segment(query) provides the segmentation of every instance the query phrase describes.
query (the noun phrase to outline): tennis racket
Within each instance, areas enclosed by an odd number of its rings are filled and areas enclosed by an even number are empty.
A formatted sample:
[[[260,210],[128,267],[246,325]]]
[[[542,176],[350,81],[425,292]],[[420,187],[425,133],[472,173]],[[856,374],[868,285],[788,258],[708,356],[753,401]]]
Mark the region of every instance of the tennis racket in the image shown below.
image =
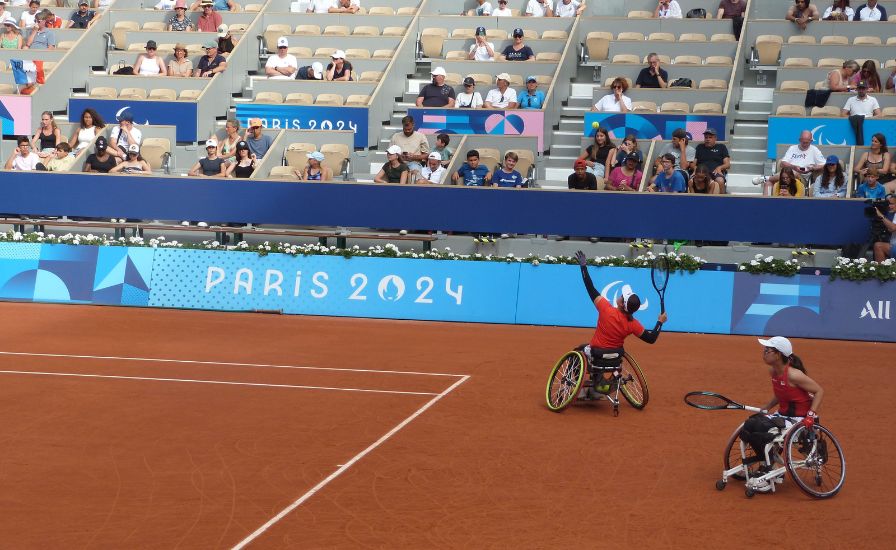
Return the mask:
[[[717,393],[704,391],[694,391],[685,395],[684,400],[687,405],[704,410],[722,410],[726,409],[743,410],[754,412],[766,413],[768,411],[755,407],[741,404]]]
[[[661,313],[665,313],[664,297],[670,273],[670,263],[665,253],[656,258],[653,262],[651,269],[652,284],[659,296],[661,309]]]

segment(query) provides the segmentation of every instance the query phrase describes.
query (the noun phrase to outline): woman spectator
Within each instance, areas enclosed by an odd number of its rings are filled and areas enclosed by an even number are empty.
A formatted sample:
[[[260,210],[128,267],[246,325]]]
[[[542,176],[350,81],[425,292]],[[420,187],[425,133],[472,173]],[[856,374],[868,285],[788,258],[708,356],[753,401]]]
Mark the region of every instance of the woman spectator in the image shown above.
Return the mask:
[[[82,113],[79,124],[73,132],[71,137],[68,142],[73,148],[76,155],[93,141],[99,131],[106,126],[101,116],[92,108],[86,108]]]
[[[298,179],[304,181],[331,181],[333,178],[332,170],[322,164],[325,158],[323,154],[317,151],[307,153],[308,163],[304,168],[296,169],[294,172]]]
[[[877,61],[868,59],[864,62],[860,70],[850,77],[850,88],[856,88],[859,81],[863,80],[867,83],[868,93],[877,93],[882,91],[882,87],[880,77],[877,70]]]
[[[4,26],[4,32],[0,38],[0,48],[7,49],[22,49],[24,44],[24,40],[20,32],[20,28],[13,19],[7,19],[3,22]]]
[[[879,174],[879,181],[882,183],[887,183],[891,181],[892,177],[890,173],[892,166],[892,159],[888,149],[885,136],[881,133],[876,133],[872,136],[870,149],[864,152],[856,166],[854,172],[859,182],[864,181],[865,176],[869,168],[873,167],[877,169]]]
[[[846,180],[843,169],[838,157],[834,155],[827,156],[825,167],[821,175],[817,177],[813,184],[812,191],[812,196],[818,198],[842,198],[846,196]]]
[[[40,127],[33,137],[31,143],[32,149],[37,152],[40,158],[45,159],[55,154],[57,144],[63,141],[60,129],[56,124],[52,113],[48,111],[44,111],[41,115],[41,120]]]
[[[145,47],[146,53],[139,55],[134,65],[134,75],[150,76],[166,75],[167,71],[162,58],[157,56],[157,43],[153,40],[149,40]]]
[[[849,91],[850,87],[850,78],[860,70],[857,62],[853,60],[848,60],[843,63],[841,68],[830,71],[827,76],[828,88],[832,91]]]
[[[192,62],[187,57],[187,50],[185,45],[181,43],[177,43],[174,48],[174,57],[168,64],[167,71],[167,75],[173,77],[191,77],[193,70]]]
[[[226,162],[218,156],[218,142],[213,138],[205,141],[207,156],[198,160],[193,166],[188,173],[189,176],[202,176],[206,177],[225,176]]]
[[[237,149],[239,143],[243,141],[239,133],[240,127],[240,122],[236,119],[228,119],[225,125],[225,136],[219,144],[219,155],[224,159],[230,161],[238,158]]]
[[[778,181],[774,186],[772,192],[772,196],[779,197],[801,197],[805,196],[805,187],[801,180],[797,178],[792,168],[788,167],[784,167],[779,171]]]
[[[352,73],[353,69],[351,63],[345,60],[345,52],[342,50],[336,50],[331,56],[332,62],[326,66],[325,79],[329,81],[352,81],[353,79]]]
[[[850,0],[834,0],[832,6],[828,7],[822,15],[822,19],[833,21],[852,21],[855,14],[853,8],[850,7]]]
[[[226,169],[226,174],[228,177],[243,178],[249,178],[254,171],[257,165],[257,160],[255,156],[251,154],[248,145],[245,141],[239,140],[235,147],[235,162],[229,163]]]
[[[688,193],[699,194],[719,194],[719,188],[717,183],[713,178],[710,171],[707,166],[701,164],[697,166],[693,175],[688,182]]]
[[[633,154],[629,154],[625,159],[625,163],[613,169],[605,185],[605,190],[620,191],[637,191],[643,175],[641,171],[636,168],[637,156]]]
[[[152,171],[148,163],[139,155],[140,147],[136,144],[132,144],[128,146],[126,158],[120,163],[109,170],[109,173],[140,174],[152,174]]]
[[[610,87],[613,92],[604,96],[592,107],[591,111],[610,112],[618,112],[625,113],[631,110],[632,106],[632,102],[630,98],[624,94],[628,87],[628,82],[623,77],[617,77],[612,82]]]
[[[89,155],[86,160],[85,164],[82,172],[103,173],[109,173],[111,169],[115,167],[118,161],[116,157],[112,156],[108,151],[108,142],[104,136],[101,136],[96,139],[95,146],[95,152]]]
[[[612,166],[622,165],[625,161],[628,155],[633,154],[638,158],[636,168],[640,170],[642,169],[643,155],[639,148],[637,140],[634,134],[630,134],[625,137],[622,143],[618,148],[616,156]]]
[[[610,159],[616,159],[616,149],[611,139],[608,131],[605,128],[601,127],[596,130],[593,144],[589,145],[579,158],[585,162],[587,171],[599,178],[605,178],[611,171]]]
[[[387,161],[380,170],[374,177],[374,182],[379,183],[399,183],[404,184],[408,183],[409,171],[408,166],[401,161],[402,148],[396,145],[392,145],[387,150]]]
[[[186,7],[185,0],[178,0],[174,7],[174,15],[168,20],[167,31],[191,31],[195,30],[192,21],[186,17]]]

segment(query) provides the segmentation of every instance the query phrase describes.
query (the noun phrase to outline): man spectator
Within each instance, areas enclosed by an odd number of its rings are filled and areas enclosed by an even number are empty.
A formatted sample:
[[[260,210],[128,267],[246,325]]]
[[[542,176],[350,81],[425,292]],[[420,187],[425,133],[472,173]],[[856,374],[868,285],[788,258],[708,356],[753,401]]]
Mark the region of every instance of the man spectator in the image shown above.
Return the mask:
[[[328,13],[340,13],[355,14],[360,10],[360,6],[357,0],[339,0],[336,4],[328,9]]]
[[[890,74],[887,78],[885,84],[885,89],[890,90],[896,90],[896,65]]]
[[[664,88],[668,87],[668,72],[661,67],[660,59],[657,54],[652,52],[648,54],[647,61],[647,66],[640,71],[635,82],[635,88]]]
[[[489,109],[493,108],[500,109],[516,109],[518,106],[516,91],[509,87],[510,76],[506,73],[502,73],[496,76],[496,82],[497,88],[493,89],[488,92],[484,102],[484,108]]]
[[[806,30],[808,24],[814,21],[819,21],[821,17],[819,11],[815,5],[810,3],[809,0],[795,0],[794,4],[790,6],[784,19],[794,22],[798,26],[800,30]]]
[[[353,68],[351,63],[345,60],[345,52],[342,50],[336,50],[331,56],[332,62],[327,65],[325,75],[325,79],[329,81],[353,81]]]
[[[234,11],[235,5],[233,0],[212,0],[213,9],[217,12],[226,11]],[[197,11],[202,9],[203,0],[196,1],[190,6],[191,11]],[[156,9],[172,9],[169,7],[164,7],[160,8],[156,5]],[[164,3],[167,0],[162,0],[160,4]]]
[[[739,40],[745,14],[746,4],[745,0],[721,0],[717,12],[717,19],[731,19],[733,26],[733,33],[738,41]]]
[[[55,32],[47,28],[47,20],[51,15],[48,10],[44,9],[36,16],[37,27],[29,36],[27,41],[25,47],[31,49],[56,49],[57,41]]]
[[[261,118],[253,118],[248,121],[248,127],[243,140],[247,143],[250,153],[255,156],[260,161],[270,148],[273,142],[273,138],[269,135],[263,134],[263,124]]]
[[[284,35],[277,39],[277,55],[270,56],[265,65],[265,73],[269,78],[276,79],[295,79],[298,68],[298,63],[296,57],[288,52],[288,40]]]
[[[499,17],[508,17],[512,16],[512,12],[507,6],[507,0],[498,0],[498,8],[492,11],[492,16]]]
[[[730,168],[730,156],[726,146],[722,144],[717,143],[717,131],[713,128],[707,128],[704,132],[704,142],[695,148],[695,159],[697,166],[704,165],[710,172],[711,176],[718,186],[720,194],[726,193],[726,176],[727,172]]]
[[[584,2],[581,3],[575,0],[562,0],[555,5],[554,14],[557,17],[562,17],[571,18],[581,14],[585,8]]]
[[[662,167],[654,179],[653,183],[648,186],[647,190],[651,192],[662,192],[683,193],[687,192],[687,184],[685,178],[680,171],[676,169],[676,160],[673,154],[665,154],[660,157],[659,161]]]
[[[803,130],[800,135],[798,144],[790,146],[780,161],[780,168],[791,168],[796,175],[800,178],[805,186],[810,185],[814,179],[813,172],[817,172],[823,169],[827,159],[818,148],[812,144],[813,139],[812,132],[808,130]],[[766,177],[762,176],[753,179],[753,184],[771,183],[773,185],[779,181],[778,174]]]
[[[221,15],[214,10],[214,4],[213,0],[202,0],[201,4],[202,12],[197,21],[197,27],[199,32],[218,33],[218,28],[223,22]]]
[[[112,129],[109,137],[109,141],[113,146],[109,148],[108,152],[123,161],[127,159],[127,152],[130,145],[140,145],[142,141],[142,132],[133,124],[133,114],[129,111],[124,111],[118,118],[119,124]]]
[[[664,155],[672,155],[676,169],[680,172],[686,181],[690,178],[690,174],[695,167],[695,162],[696,152],[694,147],[689,145],[690,135],[684,128],[678,128],[673,131],[671,142],[663,146],[659,151],[654,170],[658,173],[663,169],[661,160]]]
[[[841,111],[841,116],[849,116],[860,115],[867,118],[875,116],[880,116],[881,110],[877,99],[867,94],[868,87],[866,81],[862,80],[857,83],[856,95],[849,98]]]
[[[671,18],[680,19],[684,17],[679,3],[675,0],[659,0],[657,7],[654,13],[655,18]]]
[[[60,29],[65,25],[65,21],[60,17],[55,14],[48,8],[41,10],[47,13],[46,26],[51,29]]]
[[[321,14],[328,13],[330,8],[334,7],[336,4],[334,0],[312,0],[309,4],[306,13],[314,13]]]
[[[528,76],[526,79],[526,88],[518,94],[518,103],[520,108],[527,109],[541,109],[545,100],[545,93],[537,89],[538,83],[535,76]]]
[[[885,9],[883,6],[879,5],[877,0],[869,0],[866,4],[861,5],[858,9],[855,10],[854,21],[887,21],[888,17]]]
[[[594,174],[587,172],[587,165],[585,161],[581,159],[577,159],[574,163],[574,173],[568,176],[568,189],[591,190],[597,191],[597,181]]]
[[[474,12],[476,16],[490,16],[492,13],[492,5],[489,1],[485,0],[477,0],[479,5],[476,7]]]
[[[322,80],[324,76],[324,69],[322,63],[314,61],[310,66],[300,67],[297,71],[297,80]]]
[[[881,240],[877,241],[878,237],[874,237],[876,241],[873,245],[874,261],[881,262],[887,259],[896,259],[896,195],[887,195],[888,205],[888,212],[884,214],[875,209],[875,214],[889,234],[889,242]]]
[[[94,19],[97,13],[88,9],[88,0],[79,0],[78,5],[78,11],[74,12],[71,17],[68,26],[70,28],[87,29]]]
[[[505,48],[502,52],[502,59],[508,61],[535,61],[535,56],[534,51],[527,45],[523,43],[524,31],[520,28],[513,29],[513,43]]]
[[[426,165],[421,169],[420,178],[416,180],[416,183],[426,183],[441,184],[446,171],[446,169],[441,165],[442,157],[438,152],[432,151],[427,157]]]
[[[437,107],[453,108],[455,103],[455,92],[453,87],[445,84],[446,70],[442,67],[437,67],[431,71],[432,81],[421,89],[416,100],[416,106]]]
[[[485,27],[479,26],[475,32],[474,42],[470,47],[467,57],[468,60],[487,61],[494,61],[495,53],[494,44],[487,40]]]
[[[452,180],[454,184],[461,183],[466,186],[484,186],[488,185],[488,181],[486,177],[490,171],[487,167],[480,164],[480,155],[477,149],[470,149],[466,155],[467,160],[452,176]]]
[[[63,141],[57,144],[54,154],[37,165],[36,169],[39,170],[55,172],[69,172],[76,159],[71,153],[72,149],[68,143]]]
[[[225,58],[218,53],[217,44],[214,40],[205,43],[204,47],[206,51],[206,56],[203,56],[199,61],[193,75],[195,77],[212,77],[216,74],[224,71],[227,67],[227,62]]]
[[[4,169],[8,170],[25,171],[32,171],[36,169],[37,165],[40,161],[40,157],[31,150],[31,145],[29,140],[26,136],[22,136],[17,139],[17,148],[9,158],[6,163]]]
[[[419,172],[422,168],[421,162],[427,159],[430,151],[428,142],[425,136],[421,133],[415,130],[413,117],[409,116],[402,117],[402,131],[394,133],[390,141],[390,146],[398,146],[401,150],[401,160],[407,164],[409,170]]]
[[[529,0],[524,14],[525,16],[536,17],[554,17],[552,0]]]

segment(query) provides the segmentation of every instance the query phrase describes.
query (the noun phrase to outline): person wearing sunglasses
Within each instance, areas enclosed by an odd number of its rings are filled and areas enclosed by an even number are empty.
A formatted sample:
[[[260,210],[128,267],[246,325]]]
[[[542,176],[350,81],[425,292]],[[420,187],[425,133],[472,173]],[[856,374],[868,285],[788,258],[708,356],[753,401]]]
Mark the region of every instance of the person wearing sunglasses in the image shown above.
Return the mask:
[[[157,55],[157,45],[155,41],[150,40],[146,43],[145,50],[146,53],[139,55],[133,67],[135,75],[152,76],[163,75],[167,75],[167,71],[162,58]]]
[[[592,107],[591,111],[625,113],[630,111],[632,107],[632,102],[630,98],[623,93],[628,89],[628,82],[623,77],[617,77],[612,82],[610,87],[612,93],[605,95]]]
[[[495,17],[508,17],[512,16],[512,12],[507,6],[507,0],[498,0],[498,8],[494,9],[493,10],[491,15]]]
[[[535,76],[528,76],[526,79],[526,88],[518,94],[519,102],[519,107],[525,109],[541,109],[545,100],[545,93],[537,89],[538,83]]]
[[[518,103],[516,91],[509,87],[510,76],[506,73],[502,73],[496,76],[496,82],[497,88],[490,90],[487,94],[483,106],[488,109],[494,108],[499,109],[517,109]]]

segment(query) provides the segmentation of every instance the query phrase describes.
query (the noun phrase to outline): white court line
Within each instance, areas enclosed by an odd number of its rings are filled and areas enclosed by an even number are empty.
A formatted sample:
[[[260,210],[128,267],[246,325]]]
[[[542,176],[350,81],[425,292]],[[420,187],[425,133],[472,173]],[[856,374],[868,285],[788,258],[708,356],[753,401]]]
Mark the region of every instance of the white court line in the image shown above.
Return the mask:
[[[233,550],[240,550],[252,542],[267,530],[310,498],[364,457],[375,449],[445,396],[467,380],[470,376],[466,375],[429,401],[407,418],[365,449],[356,455],[345,464],[340,467],[327,477],[248,536],[233,547]]]
[[[416,395],[442,395],[430,392],[419,392],[349,388],[345,388],[299,385],[276,384],[209,380],[166,378],[144,377],[89,374],[49,372],[0,370],[0,374],[16,374],[50,376],[76,377],[91,378],[171,382],[198,383],[243,386],[270,387],[298,389],[306,389],[359,392],[393,394]]]
[[[231,362],[225,362],[190,360],[184,360],[159,358],[102,356],[38,353],[0,351],[0,355],[62,358],[77,359],[89,359],[146,362],[161,362],[185,364],[232,366],[259,367],[271,368],[339,371],[370,373],[397,374],[432,376],[462,377],[466,375],[443,373],[434,373],[407,371],[399,371],[364,369],[319,367],[267,364]]]

